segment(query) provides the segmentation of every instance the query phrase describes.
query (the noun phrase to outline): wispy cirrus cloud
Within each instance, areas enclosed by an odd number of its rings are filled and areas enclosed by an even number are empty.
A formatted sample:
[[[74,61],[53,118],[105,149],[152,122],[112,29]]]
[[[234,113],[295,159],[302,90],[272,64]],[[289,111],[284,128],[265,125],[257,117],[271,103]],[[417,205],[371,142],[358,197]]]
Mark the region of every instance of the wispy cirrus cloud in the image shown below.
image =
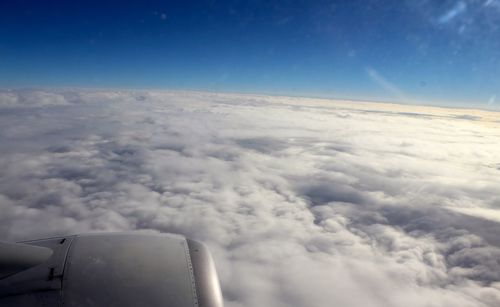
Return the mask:
[[[391,82],[389,81],[376,70],[374,68],[368,67],[367,66],[366,71],[370,79],[379,86],[387,92],[387,93],[403,102],[408,102],[410,101],[408,96],[397,86]]]
[[[453,20],[453,19],[461,14],[465,13],[467,9],[467,5],[466,2],[462,1],[457,1],[451,8],[438,18],[439,23],[445,24]]]

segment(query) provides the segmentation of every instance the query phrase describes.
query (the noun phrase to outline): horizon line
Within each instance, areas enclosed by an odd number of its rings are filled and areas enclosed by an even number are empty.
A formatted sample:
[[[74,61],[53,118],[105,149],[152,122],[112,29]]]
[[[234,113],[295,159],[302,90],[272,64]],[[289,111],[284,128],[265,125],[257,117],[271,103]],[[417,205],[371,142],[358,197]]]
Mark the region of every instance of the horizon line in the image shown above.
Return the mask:
[[[396,100],[381,98],[362,98],[343,96],[326,95],[307,93],[300,93],[296,94],[279,92],[268,92],[228,90],[217,90],[193,88],[177,88],[173,87],[169,88],[127,87],[98,87],[76,86],[34,86],[4,87],[0,86],[0,91],[40,90],[51,90],[55,91],[70,90],[119,91],[144,91],[167,92],[187,92],[200,93],[223,94],[234,94],[248,96],[264,96],[290,98],[319,99],[323,100],[346,101],[357,103],[396,104],[394,105],[412,106],[433,107],[447,109],[454,109],[475,110],[495,112],[500,112],[500,106],[489,104],[478,104],[476,105],[462,101],[455,101],[456,105],[451,105],[451,102],[435,101],[426,102],[412,99],[409,101]]]

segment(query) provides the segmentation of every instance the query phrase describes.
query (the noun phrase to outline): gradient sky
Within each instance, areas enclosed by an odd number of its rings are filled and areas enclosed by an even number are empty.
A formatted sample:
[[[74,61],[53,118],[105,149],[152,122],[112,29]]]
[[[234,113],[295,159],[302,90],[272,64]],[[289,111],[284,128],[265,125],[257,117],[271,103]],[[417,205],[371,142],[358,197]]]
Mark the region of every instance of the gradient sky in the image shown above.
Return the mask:
[[[97,87],[187,89],[264,93],[432,103],[438,102],[458,105],[464,102],[469,105],[497,107],[500,96],[500,0],[468,1],[356,1],[144,1],[107,3],[103,1],[17,1],[3,1],[0,5],[0,88],[32,87]]]

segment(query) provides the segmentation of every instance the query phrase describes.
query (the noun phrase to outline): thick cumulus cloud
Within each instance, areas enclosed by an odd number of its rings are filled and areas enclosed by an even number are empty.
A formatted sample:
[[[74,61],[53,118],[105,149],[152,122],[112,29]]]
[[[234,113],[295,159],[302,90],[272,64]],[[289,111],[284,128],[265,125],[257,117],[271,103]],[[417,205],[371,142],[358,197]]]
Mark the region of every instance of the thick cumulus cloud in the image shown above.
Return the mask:
[[[180,233],[206,242],[214,254],[219,271],[227,306],[500,306],[500,130],[498,113],[470,110],[445,109],[313,99],[185,92],[60,90],[56,91],[5,91],[0,93],[0,239],[18,240],[91,231],[132,230]]]

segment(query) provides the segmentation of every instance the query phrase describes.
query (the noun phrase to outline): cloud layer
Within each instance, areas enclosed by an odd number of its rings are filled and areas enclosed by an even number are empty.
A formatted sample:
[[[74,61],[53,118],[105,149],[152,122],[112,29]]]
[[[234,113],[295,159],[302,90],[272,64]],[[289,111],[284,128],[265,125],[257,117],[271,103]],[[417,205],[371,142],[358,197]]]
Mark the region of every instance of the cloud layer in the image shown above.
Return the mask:
[[[500,129],[498,113],[479,111],[298,98],[186,92],[61,90],[57,91],[0,91],[0,238],[13,240],[92,231],[131,230],[156,231],[181,233],[206,242],[215,254],[227,307],[249,306],[498,306],[500,302],[500,199],[498,183],[500,172]]]

